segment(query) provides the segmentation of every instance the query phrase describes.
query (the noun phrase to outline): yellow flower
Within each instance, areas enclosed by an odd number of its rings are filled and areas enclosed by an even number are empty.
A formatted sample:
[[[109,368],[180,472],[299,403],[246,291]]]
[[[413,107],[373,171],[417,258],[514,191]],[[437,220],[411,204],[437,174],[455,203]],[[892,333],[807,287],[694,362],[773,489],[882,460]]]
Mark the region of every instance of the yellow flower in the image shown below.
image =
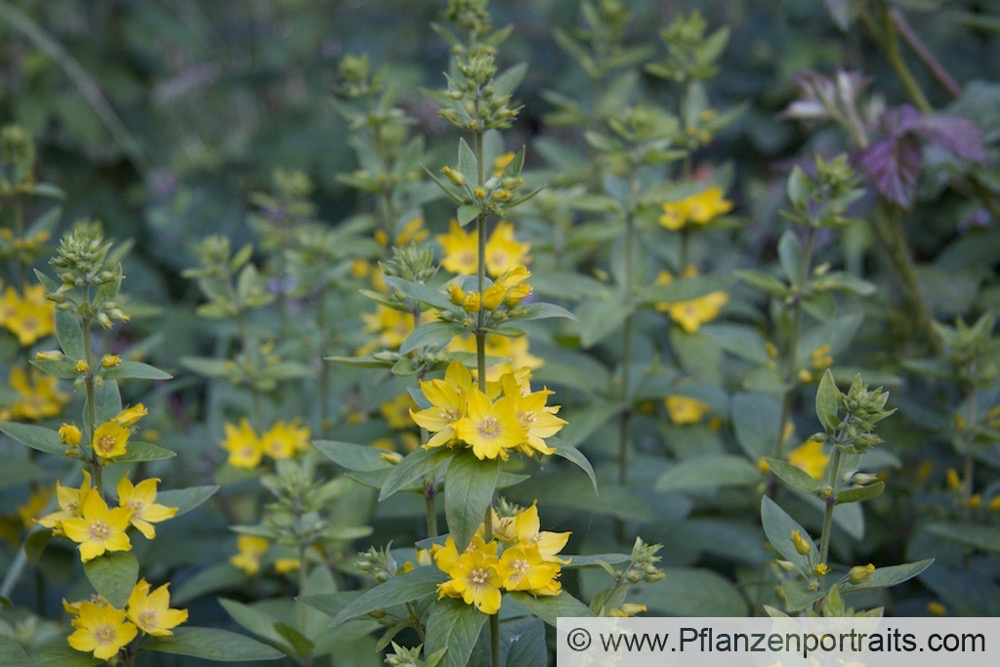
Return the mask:
[[[262,558],[269,546],[269,541],[265,538],[249,535],[239,535],[237,542],[238,554],[231,556],[229,562],[236,567],[242,570],[247,574],[252,576],[258,572],[260,568]]]
[[[64,359],[64,354],[58,350],[52,351],[39,351],[35,352],[35,359],[40,360],[51,360],[58,361]]]
[[[825,576],[829,571],[829,566],[825,563],[820,563],[815,566],[814,571],[815,576]]]
[[[493,162],[494,177],[499,178],[503,175],[505,168],[513,161],[516,156],[515,152],[506,152],[496,158]]]
[[[492,276],[499,276],[513,266],[525,264],[529,260],[530,244],[518,242],[514,235],[513,225],[507,221],[499,221],[486,244],[485,253],[487,272]]]
[[[408,393],[403,393],[392,400],[381,404],[380,411],[388,422],[390,428],[397,429],[407,429],[412,427],[412,421],[410,415],[413,409],[418,407]]]
[[[152,540],[155,536],[155,529],[151,524],[161,522],[171,518],[177,513],[178,508],[156,504],[157,484],[160,480],[156,478],[149,478],[134,486],[127,476],[123,476],[118,485],[117,489],[119,505],[131,512],[130,522],[135,527],[148,539]]]
[[[458,361],[452,361],[447,368],[444,380],[436,379],[419,382],[421,390],[432,406],[418,412],[410,411],[410,417],[419,426],[434,434],[426,444],[425,449],[452,443],[456,436],[453,426],[466,415],[466,399],[472,387],[472,377],[468,369]]]
[[[53,530],[53,534],[58,535],[63,534],[62,523],[66,519],[82,517],[82,504],[92,489],[91,478],[87,471],[82,471],[83,479],[80,488],[65,487],[57,480],[55,487],[59,510],[37,520],[39,525]]]
[[[414,328],[414,316],[410,313],[406,313],[378,304],[374,314],[362,313],[361,318],[364,323],[364,332],[377,335],[358,350],[358,355],[366,355],[378,349],[393,349],[398,348]]]
[[[501,605],[501,577],[497,568],[499,562],[496,556],[498,542],[492,541],[482,549],[468,550],[457,559],[447,571],[451,578],[449,590],[461,597],[466,604],[471,604],[484,614],[491,615],[497,613]]]
[[[716,186],[712,186],[699,193],[687,197],[679,201],[666,203],[662,205],[663,214],[659,220],[662,225],[673,232],[679,230],[689,223],[704,224],[719,216],[732,211],[732,203],[724,198],[722,189]]]
[[[624,603],[620,608],[611,610],[609,615],[620,617],[632,617],[638,615],[638,614],[647,612],[647,604]]]
[[[831,348],[830,344],[826,343],[813,349],[810,354],[813,370],[820,371],[824,370],[832,365],[834,361],[831,352]]]
[[[992,498],[989,502],[987,506],[990,512],[1000,512],[1000,495],[999,495]]]
[[[0,323],[13,333],[23,347],[28,347],[40,339],[54,332],[55,304],[45,299],[45,288],[40,285],[26,287],[23,298],[19,298],[14,288],[7,288],[0,306]]]
[[[543,559],[536,545],[517,544],[509,547],[503,552],[497,567],[498,572],[502,580],[504,588],[509,591],[525,591],[534,592],[538,591],[545,595],[557,594],[562,587],[556,579],[560,571],[559,565]],[[557,589],[552,593],[553,585]]]
[[[451,273],[466,275],[472,275],[477,272],[478,262],[478,247],[477,243],[478,235],[475,231],[467,231],[458,225],[457,220],[451,219],[448,234],[436,236],[437,241],[441,244],[443,252],[441,266]]]
[[[285,574],[298,570],[301,566],[301,561],[297,558],[277,558],[274,563],[274,568],[278,573]]]
[[[263,453],[277,459],[289,458],[298,452],[307,451],[310,446],[310,428],[300,425],[300,419],[296,418],[288,422],[278,421],[269,430],[260,437],[260,443]]]
[[[709,412],[710,406],[704,402],[684,396],[675,395],[666,397],[665,404],[669,416],[672,422],[676,425],[687,425],[699,423],[705,414]]]
[[[500,363],[487,367],[486,380],[491,383],[498,382],[503,375],[525,368],[533,370],[544,366],[544,360],[534,355],[530,354],[528,336],[512,338],[489,332],[486,337],[486,355],[506,358],[511,360],[507,363]],[[475,338],[470,335],[454,338],[446,349],[450,352],[476,352]]]
[[[188,611],[183,609],[169,609],[170,600],[168,588],[169,584],[165,584],[150,592],[150,585],[145,579],[141,579],[134,588],[128,600],[128,618],[142,631],[152,636],[159,637],[167,637],[173,634],[172,629],[188,620]]]
[[[58,432],[61,441],[68,446],[73,447],[77,446],[80,444],[82,436],[80,429],[74,425],[65,423],[60,428]]]
[[[19,506],[16,511],[17,515],[20,520],[23,527],[27,530],[31,529],[37,519],[45,509],[53,493],[53,487],[38,487],[30,493],[28,501],[23,505]]]
[[[9,385],[22,398],[9,406],[9,418],[29,420],[33,421],[58,415],[70,398],[67,394],[58,390],[58,381],[56,377],[42,375],[32,368],[29,376],[20,365],[16,365],[11,368]]]
[[[531,506],[520,511],[514,516],[513,531],[517,544],[528,545],[537,547],[543,560],[548,562],[568,564],[571,559],[561,559],[556,556],[565,546],[571,534],[569,531],[559,533],[540,530],[540,522],[536,501]]]
[[[92,445],[94,453],[102,459],[109,459],[120,456],[126,453],[129,430],[113,420],[103,424],[97,428],[93,436]]]
[[[126,613],[109,605],[101,605],[87,601],[79,603],[79,614],[72,624],[76,631],[67,638],[69,645],[77,651],[93,654],[95,658],[107,661],[117,655],[120,650],[135,638],[138,632],[136,626],[126,621]]]
[[[394,451],[386,452],[379,455],[380,460],[384,461],[392,465],[397,465],[403,459],[402,455]]]
[[[803,470],[815,479],[819,479],[823,477],[830,457],[823,452],[822,444],[812,440],[808,440],[790,453],[788,459],[791,464]]]
[[[468,395],[467,415],[454,424],[453,428],[460,439],[471,446],[476,457],[481,460],[486,458],[493,459],[499,457],[506,460],[509,454],[507,450],[515,447],[526,440],[527,434],[519,422],[513,401],[508,398],[503,398],[494,403],[478,387],[473,387]]]
[[[64,519],[61,524],[66,536],[78,543],[82,561],[87,562],[107,552],[126,551],[130,550],[132,545],[125,531],[129,526],[131,511],[123,508],[110,509],[96,489],[89,491],[83,501],[81,517]]]
[[[111,355],[105,354],[102,358],[101,363],[102,367],[106,369],[114,368],[119,365],[122,361],[120,355]]]
[[[962,486],[962,481],[957,472],[954,468],[949,468],[946,473],[946,481],[947,487],[951,490],[959,490]]]
[[[551,437],[560,431],[567,422],[556,415],[561,406],[546,406],[547,397],[555,393],[545,388],[540,391],[532,392],[525,382],[524,393],[514,374],[508,373],[501,378],[505,398],[509,398],[513,404],[517,419],[527,435],[525,442],[519,449],[523,453],[530,456],[536,452],[546,455],[554,454],[555,450],[545,444],[544,439]]]
[[[129,427],[135,424],[142,418],[148,414],[148,411],[143,404],[139,403],[120,412],[114,419],[120,426]]]
[[[428,238],[429,233],[424,227],[424,220],[420,217],[416,217],[409,220],[399,232],[396,237],[395,245],[404,245],[410,243],[420,243]]]
[[[239,428],[228,423],[224,424],[225,439],[219,444],[229,452],[228,462],[231,466],[248,469],[254,469],[259,465],[263,455],[263,449],[262,444],[255,431],[250,425],[245,417],[240,419]]]

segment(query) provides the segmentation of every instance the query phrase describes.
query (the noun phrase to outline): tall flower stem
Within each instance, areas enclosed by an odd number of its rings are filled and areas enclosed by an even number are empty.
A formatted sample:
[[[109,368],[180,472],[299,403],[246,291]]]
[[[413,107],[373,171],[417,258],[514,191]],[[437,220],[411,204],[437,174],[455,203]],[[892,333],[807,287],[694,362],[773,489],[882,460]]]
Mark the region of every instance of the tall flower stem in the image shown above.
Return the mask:
[[[819,551],[820,555],[819,560],[820,564],[826,564],[828,559],[832,530],[833,515],[837,502],[838,485],[840,480],[841,452],[840,447],[835,443],[833,453],[829,468],[829,485],[832,493],[825,501],[825,511]],[[818,574],[819,583],[821,588],[825,574]],[[823,600],[818,600],[814,606],[814,610],[818,610]]]
[[[623,405],[619,427],[619,485],[626,486],[628,477],[629,441],[629,424],[631,416],[631,345],[633,316],[631,310],[634,286],[633,267],[633,252],[636,202],[638,193],[638,164],[632,164],[629,180],[629,190],[624,217],[625,237],[625,253],[624,282],[622,286],[622,300],[628,311],[623,323],[622,366],[622,377],[621,398]]]
[[[85,414],[87,430],[91,439],[91,446],[90,463],[94,486],[103,498],[102,467],[97,455],[93,448],[93,439],[97,426],[96,409],[95,402],[96,398],[94,372],[95,364],[92,351],[90,326],[91,320],[90,316],[81,315],[80,321],[82,332],[82,346],[88,368],[84,376],[87,409]],[[83,303],[89,313],[90,310],[90,285],[86,282],[83,286]]]

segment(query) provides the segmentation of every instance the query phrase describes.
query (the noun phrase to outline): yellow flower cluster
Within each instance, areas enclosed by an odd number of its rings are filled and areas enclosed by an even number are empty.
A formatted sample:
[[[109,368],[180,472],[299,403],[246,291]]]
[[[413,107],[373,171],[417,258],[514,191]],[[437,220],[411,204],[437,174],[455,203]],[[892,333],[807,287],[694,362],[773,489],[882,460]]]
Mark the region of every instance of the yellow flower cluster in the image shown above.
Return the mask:
[[[8,287],[0,300],[0,326],[5,327],[18,338],[19,343],[25,347],[30,346],[43,337],[54,333],[55,315],[55,304],[45,298],[45,288],[41,285],[26,286],[22,297],[13,287]]]
[[[467,231],[453,219],[450,224],[448,234],[435,236],[444,251],[441,263],[444,269],[452,273],[467,275],[475,275],[478,270],[478,232],[474,229]],[[515,238],[513,225],[507,221],[499,221],[486,243],[485,253],[486,269],[490,276],[499,276],[513,266],[530,262],[530,244],[519,242]]]
[[[229,558],[230,564],[251,576],[259,572],[263,558],[270,545],[269,539],[251,535],[240,535],[237,540],[237,547],[238,553]],[[298,558],[278,558],[273,563],[274,569],[280,573],[287,573],[300,569],[301,563]]]
[[[154,637],[167,637],[173,634],[172,629],[188,620],[187,609],[170,609],[169,584],[165,584],[154,590],[146,580],[142,579],[135,585],[124,610],[116,608],[100,595],[92,600],[69,603],[63,599],[64,609],[73,616],[71,626],[76,630],[66,639],[72,648],[80,652],[91,653],[96,659],[109,661],[136,637],[139,631]]]
[[[0,421],[19,420],[35,421],[58,415],[63,407],[71,399],[68,394],[59,390],[57,377],[40,374],[33,367],[28,374],[22,366],[12,366],[10,373],[9,386],[20,397],[15,402],[0,409]]]
[[[547,389],[532,392],[530,388],[530,371],[526,368],[516,373],[507,373],[496,383],[488,383],[485,394],[474,384],[470,371],[457,361],[449,365],[444,378],[420,382],[420,388],[432,407],[410,414],[414,421],[433,435],[424,448],[443,446],[468,446],[479,460],[500,458],[506,461],[512,448],[530,457],[536,453],[547,455],[556,451],[546,445],[544,439],[554,435],[567,423],[556,416],[560,406],[546,406],[547,399],[553,392]]]
[[[728,301],[728,294],[723,291],[714,291],[698,298],[671,303],[661,302],[656,304],[656,310],[669,314],[672,320],[682,327],[689,334],[697,332],[701,326],[715,319],[719,314],[722,308]],[[658,276],[656,284],[661,285],[669,284],[674,277],[667,271],[661,271]],[[693,277],[698,274],[690,267],[684,271],[684,277]]]
[[[509,359],[509,363],[501,363],[487,367],[486,378],[488,382],[497,382],[504,374],[511,373],[516,369],[526,368],[533,370],[541,367],[545,364],[542,358],[530,354],[528,336],[523,336],[514,338],[498,334],[488,333],[485,342],[485,354]],[[476,341],[473,335],[453,338],[446,349],[450,352],[476,352]]]
[[[497,311],[503,306],[510,308],[515,307],[531,294],[532,288],[526,281],[531,274],[523,265],[517,264],[507,270],[491,285],[481,294],[478,292],[464,293],[457,283],[448,284],[449,299],[453,304],[461,306],[469,313],[477,313],[482,309],[490,311]]]
[[[699,193],[692,195],[681,200],[662,204],[663,213],[659,219],[660,224],[672,231],[677,231],[691,224],[703,225],[717,217],[732,210],[732,203],[724,198],[722,189],[717,186],[712,186]]]
[[[259,436],[244,416],[237,427],[228,423],[224,424],[225,437],[219,444],[229,452],[228,463],[233,466],[248,469],[255,469],[266,455],[276,460],[292,458],[298,452],[307,451],[310,447],[310,428],[303,426],[297,418],[288,422],[278,421],[267,431]]]
[[[552,596],[561,593],[561,584],[558,579],[561,572],[561,566],[570,562],[557,556],[569,539],[570,532],[558,533],[540,530],[540,523],[536,503],[510,517],[500,518],[493,514],[494,533],[497,539],[485,542],[481,528],[467,548],[460,555],[452,538],[448,537],[444,545],[434,545],[431,550],[435,563],[439,569],[449,575],[450,579],[438,585],[439,599],[445,597],[460,598],[467,604],[474,605],[481,612],[488,615],[497,613],[501,605],[503,591],[522,591],[537,596]]]
[[[414,217],[408,221],[396,235],[393,245],[402,246],[412,243],[420,243],[428,238],[429,233],[424,226],[424,220],[419,217]],[[375,239],[378,244],[384,247],[389,245],[388,233],[380,229],[375,232]]]
[[[363,331],[372,335],[371,340],[357,350],[357,354],[363,356],[370,354],[375,351],[385,349],[389,350],[398,348],[412,331],[415,327],[413,314],[401,311],[379,304],[374,313],[362,313],[361,318],[364,323]],[[431,321],[437,318],[436,311],[429,310],[421,314],[419,324]]]
[[[110,508],[98,489],[93,486],[90,475],[85,470],[80,488],[66,487],[56,482],[56,495],[59,509],[37,521],[43,527],[52,529],[54,534],[66,536],[78,544],[82,562],[87,562],[108,552],[131,550],[131,542],[126,532],[130,524],[150,540],[156,538],[153,523],[159,523],[173,517],[177,511],[177,507],[169,507],[156,503],[157,485],[160,480],[155,478],[147,479],[135,485],[124,475],[117,486],[118,507]]]

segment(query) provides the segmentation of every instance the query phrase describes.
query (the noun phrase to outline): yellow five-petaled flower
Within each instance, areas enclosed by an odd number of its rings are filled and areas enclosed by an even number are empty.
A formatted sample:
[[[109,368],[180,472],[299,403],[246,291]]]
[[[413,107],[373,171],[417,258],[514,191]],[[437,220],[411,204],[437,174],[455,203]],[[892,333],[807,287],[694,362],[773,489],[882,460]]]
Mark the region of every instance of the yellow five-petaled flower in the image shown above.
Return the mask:
[[[131,543],[126,533],[131,517],[131,510],[123,508],[110,509],[98,491],[95,489],[88,492],[82,504],[81,516],[61,520],[62,531],[72,540],[78,543],[82,561],[87,562],[107,552],[126,551],[131,550]]]
[[[92,653],[96,659],[109,660],[136,637],[138,631],[135,625],[126,621],[125,612],[106,604],[85,601],[73,606],[79,611],[72,624],[77,630],[66,638],[71,647],[79,651]]]
[[[155,535],[155,528],[150,524],[161,522],[171,518],[177,513],[178,507],[169,507],[155,503],[157,492],[157,484],[160,480],[156,478],[147,479],[135,485],[124,475],[118,485],[117,489],[120,507],[127,509],[130,513],[130,522],[135,527],[148,539],[153,539]]]

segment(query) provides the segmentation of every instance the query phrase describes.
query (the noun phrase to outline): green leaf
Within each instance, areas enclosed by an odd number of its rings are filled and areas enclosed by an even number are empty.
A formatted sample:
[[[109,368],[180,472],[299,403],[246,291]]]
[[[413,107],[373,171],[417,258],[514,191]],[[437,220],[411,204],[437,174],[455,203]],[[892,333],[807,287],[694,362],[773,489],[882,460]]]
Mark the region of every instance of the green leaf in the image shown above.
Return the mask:
[[[447,598],[434,603],[428,616],[425,633],[424,650],[426,655],[431,655],[443,649],[447,649],[438,663],[439,667],[466,667],[487,617],[473,606],[465,604],[462,600]]]
[[[29,533],[24,542],[23,549],[28,563],[32,568],[36,567],[49,541],[51,540],[53,533],[52,529],[43,528]]]
[[[60,439],[57,431],[37,426],[12,422],[0,422],[0,431],[24,445],[42,452],[62,456],[66,450],[66,446]]]
[[[609,299],[607,300],[592,300],[584,302],[576,314],[579,321],[579,333],[582,347],[588,348],[593,346],[614,332],[632,311],[632,306],[619,299]]]
[[[839,290],[863,297],[872,296],[877,290],[875,285],[856,276],[842,272],[830,272],[820,277],[813,280],[811,285],[813,289],[820,291],[835,290]]]
[[[84,570],[88,579],[98,593],[102,595],[114,606],[120,608],[124,607],[138,579],[139,569],[139,564],[134,554],[130,552],[107,553],[84,563]]]
[[[810,591],[803,581],[791,579],[787,579],[782,584],[782,592],[785,598],[785,605],[788,610],[792,612],[800,611],[810,606],[827,595],[825,590]]]
[[[935,523],[928,526],[929,531],[944,538],[989,553],[1000,553],[1000,532],[994,527],[968,523]]]
[[[478,177],[478,161],[475,154],[464,139],[460,138],[457,158],[459,171],[464,175],[467,182],[473,183],[477,181]]]
[[[232,600],[219,597],[219,603],[236,623],[246,630],[279,648],[286,654],[291,655],[295,653],[294,647],[279,633],[275,627],[279,619],[259,608]]]
[[[276,622],[274,627],[281,637],[283,637],[293,649],[292,655],[304,660],[307,660],[311,655],[315,646],[313,642],[296,629],[284,622]]]
[[[556,626],[558,617],[591,617],[595,614],[582,602],[564,590],[557,595],[553,596],[542,596],[536,597],[528,593],[520,591],[507,593],[511,597],[549,625]]]
[[[520,63],[505,70],[494,78],[495,89],[498,96],[512,94],[524,78],[527,72],[527,63]],[[513,174],[516,176],[519,171]]]
[[[177,511],[174,517],[182,515],[196,508],[205,502],[221,488],[217,485],[206,485],[179,489],[159,491],[156,496],[155,503],[170,507],[176,507]]]
[[[589,477],[595,493],[599,493],[596,476],[592,465],[585,455],[578,449],[572,445],[556,437],[551,437],[546,440],[548,445],[555,449],[555,455],[571,462],[585,472]]]
[[[882,494],[886,486],[883,482],[879,481],[873,484],[849,489],[841,491],[837,494],[837,504],[840,505],[849,503],[865,501],[876,497]]]
[[[134,463],[148,461],[166,460],[176,456],[176,452],[150,443],[139,441],[128,443],[126,454],[109,460],[115,463]]]
[[[918,575],[926,569],[933,563],[935,559],[928,559],[915,562],[893,566],[876,568],[874,572],[865,581],[855,584],[848,581],[840,584],[841,591],[845,593],[891,587],[908,580]]]
[[[56,336],[65,355],[69,361],[74,362],[86,358],[83,342],[83,334],[77,316],[67,311],[56,310],[55,323]]]
[[[662,581],[637,587],[629,595],[629,601],[647,605],[651,615],[660,615],[698,617],[745,617],[749,611],[741,591],[730,580],[714,571],[704,568],[682,567],[669,567],[664,569],[666,576]]]
[[[75,380],[79,375],[75,370],[75,365],[72,361],[64,360],[36,359],[31,359],[31,364],[40,369],[47,374],[63,379],[70,380]]]
[[[627,554],[608,554],[586,555],[570,555],[560,554],[560,558],[566,559],[570,559],[570,562],[562,565],[562,569],[601,566],[601,564],[607,564],[612,565],[631,561],[631,556]]]
[[[383,500],[416,481],[432,473],[451,459],[453,455],[452,450],[445,448],[436,448],[429,450],[419,449],[407,455],[399,463],[392,467],[380,492],[379,501]]]
[[[432,321],[420,325],[413,330],[402,343],[399,349],[400,354],[405,354],[421,348],[430,347],[439,347],[447,345],[454,337],[467,333],[466,329],[458,323],[441,321]]]
[[[95,414],[98,425],[109,421],[119,414],[122,410],[122,403],[120,391],[116,380],[107,380],[100,386],[95,388]]]
[[[462,205],[458,207],[456,214],[456,220],[460,226],[465,226],[477,218],[481,211],[478,206],[468,205]]]
[[[794,564],[802,575],[808,577],[812,576],[812,562],[818,559],[818,551],[808,532],[772,500],[768,496],[763,496],[761,506],[761,519],[765,533],[770,543],[784,559]],[[796,530],[811,548],[808,554],[799,554],[794,545],[792,534]]]
[[[170,380],[173,376],[168,373],[148,364],[142,362],[125,360],[121,362],[116,366],[105,370],[101,373],[105,379],[131,379],[154,380]]]
[[[766,457],[765,459],[772,472],[785,483],[790,486],[808,493],[815,494],[819,486],[819,481],[815,479],[803,470],[787,461]]]
[[[725,291],[731,289],[733,285],[732,279],[727,276],[698,276],[700,277],[677,278],[666,284],[648,286],[642,291],[638,298],[639,302],[646,305],[651,305],[663,302],[671,303],[680,302],[696,299],[717,291]]]
[[[334,627],[354,618],[365,615],[372,611],[386,609],[393,606],[417,600],[437,592],[437,584],[447,581],[448,575],[433,566],[424,566],[415,569],[407,573],[394,577],[356,597],[342,609],[336,615],[331,623]],[[317,598],[321,596],[311,596]]]
[[[784,297],[790,294],[789,287],[777,279],[763,272],[751,270],[737,270],[733,272],[736,277],[750,285],[777,297]]]
[[[29,459],[13,458],[8,455],[0,470],[0,489],[9,486],[43,479],[47,476],[44,470]]]
[[[30,663],[30,659],[23,649],[16,643],[12,640],[0,635],[0,665],[26,665]]]
[[[98,665],[107,665],[107,661],[99,661],[90,654],[79,652],[69,646],[64,637],[60,636],[58,639],[40,646],[31,650],[31,665],[42,667],[92,667]]]
[[[836,431],[840,421],[837,417],[840,403],[841,394],[833,377],[832,371],[828,368],[824,373],[819,384],[816,396],[816,413],[825,430],[829,433]]]
[[[782,406],[778,400],[769,395],[745,393],[734,395],[731,405],[731,415],[737,442],[751,460],[757,460],[761,457],[772,453],[776,450],[778,436],[781,429],[781,418]]]
[[[173,636],[163,639],[158,639],[143,646],[142,651],[154,651],[182,655],[216,661],[233,662],[260,660],[276,660],[286,657],[279,650],[246,636],[220,629],[183,626],[173,630]]]
[[[395,276],[386,276],[385,281],[388,288],[399,291],[406,297],[443,310],[454,310],[454,306],[450,301],[447,295],[442,291],[422,283],[411,282]]]
[[[209,566],[201,570],[178,586],[175,590],[171,590],[171,600],[174,606],[182,605],[209,593],[230,588],[237,588],[247,582],[247,575],[224,560]]]
[[[460,554],[466,549],[484,519],[496,486],[499,462],[495,459],[478,460],[471,450],[464,450],[454,455],[445,475],[445,512],[448,527]]]
[[[560,306],[549,303],[532,303],[517,307],[511,311],[507,321],[523,321],[552,318],[561,318],[575,320],[577,319],[573,313]]]
[[[788,228],[782,235],[779,241],[778,248],[779,260],[786,277],[791,285],[796,285],[801,289],[802,268],[803,254],[801,246],[793,230]]]
[[[384,451],[369,446],[330,440],[314,440],[312,445],[338,465],[350,471],[365,472],[380,470],[390,467],[390,464],[380,458]]]
[[[682,461],[665,472],[656,482],[655,489],[659,491],[688,489],[712,486],[743,486],[755,484],[760,481],[761,475],[758,469],[743,457],[732,455],[708,455]]]

